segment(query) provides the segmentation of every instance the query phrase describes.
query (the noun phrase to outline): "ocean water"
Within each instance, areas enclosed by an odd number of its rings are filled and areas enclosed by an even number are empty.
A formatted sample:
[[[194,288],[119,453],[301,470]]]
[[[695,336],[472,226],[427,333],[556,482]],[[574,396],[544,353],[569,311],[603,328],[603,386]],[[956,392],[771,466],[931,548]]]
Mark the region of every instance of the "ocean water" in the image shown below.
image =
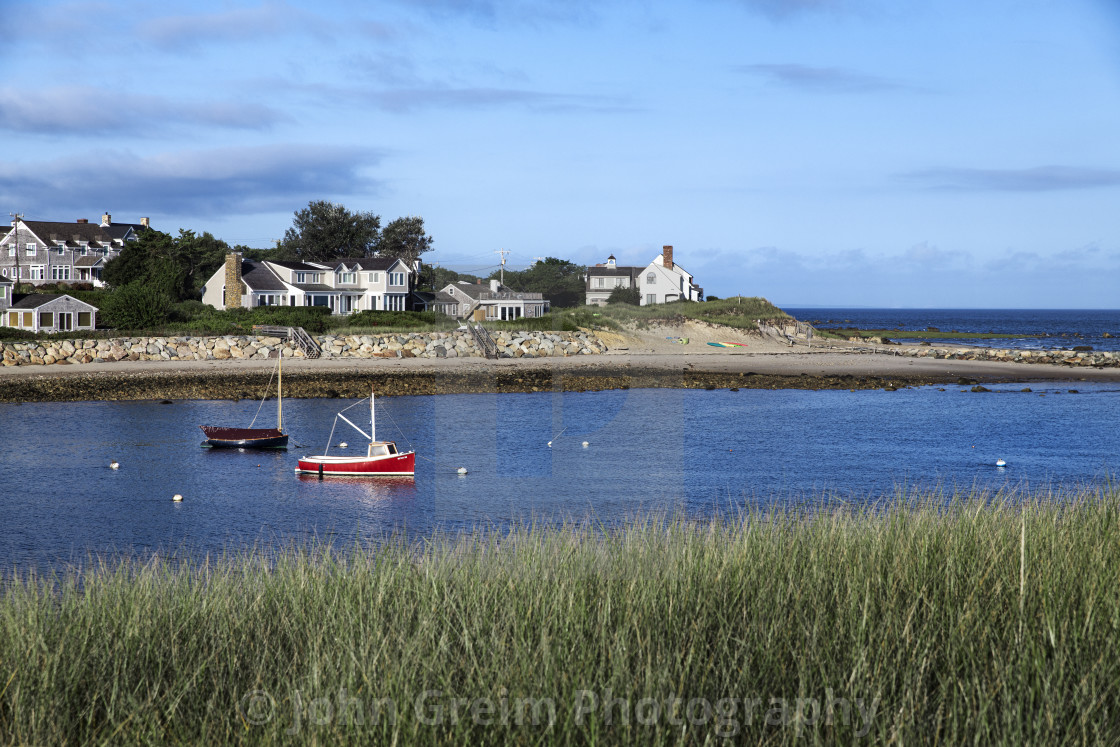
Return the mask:
[[[818,327],[851,327],[919,332],[933,326],[943,332],[1005,333],[1007,337],[972,340],[960,340],[960,344],[1002,348],[1043,349],[1069,349],[1075,346],[1091,345],[1094,350],[1120,350],[1120,310],[1006,310],[984,309],[872,309],[850,308],[788,308],[783,310],[802,321],[807,321]],[[905,342],[905,337],[900,334],[891,337]],[[947,345],[959,342],[950,340]]]
[[[416,478],[324,479],[294,474],[297,457],[324,451],[336,412],[352,402],[323,399],[285,401],[285,420],[293,439],[288,451],[242,452],[201,448],[200,423],[246,424],[259,403],[218,401],[42,403],[0,406],[0,418],[10,448],[0,464],[0,573],[29,568],[49,569],[85,563],[95,557],[146,557],[152,554],[217,555],[316,539],[344,544],[375,541],[393,533],[419,537],[530,523],[592,522],[611,525],[650,515],[704,517],[775,505],[810,507],[822,501],[878,502],[915,489],[946,497],[957,491],[1077,489],[1108,484],[1120,462],[1120,385],[1077,384],[1001,385],[984,394],[953,386],[882,391],[722,390],[632,390],[380,398],[377,435],[418,451]],[[362,437],[339,422],[330,452],[337,453],[340,440],[359,445]]]

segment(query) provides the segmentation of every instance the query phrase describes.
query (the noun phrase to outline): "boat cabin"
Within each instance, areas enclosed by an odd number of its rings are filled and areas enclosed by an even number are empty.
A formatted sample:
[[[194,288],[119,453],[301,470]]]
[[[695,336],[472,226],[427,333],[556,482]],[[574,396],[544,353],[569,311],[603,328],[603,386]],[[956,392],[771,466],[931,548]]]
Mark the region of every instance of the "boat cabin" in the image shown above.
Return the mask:
[[[368,456],[371,457],[390,456],[398,453],[395,443],[391,442],[373,442],[369,445]]]

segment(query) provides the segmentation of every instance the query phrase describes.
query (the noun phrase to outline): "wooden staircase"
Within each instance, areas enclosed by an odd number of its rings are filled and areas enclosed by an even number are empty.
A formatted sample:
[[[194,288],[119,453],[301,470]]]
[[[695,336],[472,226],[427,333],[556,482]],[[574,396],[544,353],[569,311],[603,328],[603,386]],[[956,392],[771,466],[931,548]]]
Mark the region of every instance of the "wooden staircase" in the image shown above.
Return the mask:
[[[284,337],[295,342],[308,359],[315,359],[321,357],[321,348],[309,334],[301,327],[284,327],[264,325],[253,325],[253,331],[260,334]]]

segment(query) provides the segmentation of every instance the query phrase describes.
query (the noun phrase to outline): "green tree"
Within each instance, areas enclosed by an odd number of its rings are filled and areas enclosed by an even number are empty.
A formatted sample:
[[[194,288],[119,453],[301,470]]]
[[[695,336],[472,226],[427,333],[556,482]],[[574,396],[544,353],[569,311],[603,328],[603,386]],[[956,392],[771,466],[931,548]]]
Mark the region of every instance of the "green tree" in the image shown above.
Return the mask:
[[[197,298],[203,284],[223,262],[229,245],[206,231],[200,237],[190,230],[180,229],[178,237],[159,231],[149,230],[141,233],[139,239],[127,243],[118,256],[106,263],[102,276],[107,285],[115,289],[133,283],[145,283],[162,291],[173,301]]]
[[[377,249],[379,255],[383,257],[394,257],[402,259],[411,267],[421,254],[432,249],[433,240],[430,235],[426,235],[423,218],[419,216],[409,216],[395,219],[384,227]]]
[[[352,213],[342,205],[320,200],[310,202],[307,207],[295,212],[292,227],[288,228],[279,246],[278,259],[296,259],[308,261],[326,261],[339,258],[372,256],[380,238],[380,216],[367,212]]]
[[[640,305],[641,297],[639,289],[635,286],[628,287],[616,286],[611,292],[607,299],[607,304],[613,304],[617,303],[628,304],[637,306]]]
[[[504,283],[510,290],[525,292],[538,292],[551,302],[551,306],[559,308],[583,305],[585,298],[585,287],[583,276],[586,272],[586,267],[574,264],[566,260],[549,257],[535,263],[523,271],[504,271]],[[502,273],[496,272],[489,277],[498,279]]]
[[[171,297],[162,289],[148,282],[142,280],[132,282],[116,288],[106,296],[99,312],[102,322],[117,329],[136,330],[146,330],[158,327],[168,320],[172,305]]]

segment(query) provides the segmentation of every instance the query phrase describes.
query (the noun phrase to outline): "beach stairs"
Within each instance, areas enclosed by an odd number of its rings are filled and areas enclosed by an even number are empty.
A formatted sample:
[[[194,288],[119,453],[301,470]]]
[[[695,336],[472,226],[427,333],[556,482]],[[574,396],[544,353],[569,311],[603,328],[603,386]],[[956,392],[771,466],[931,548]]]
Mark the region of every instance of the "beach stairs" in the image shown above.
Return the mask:
[[[499,355],[496,343],[488,331],[479,322],[474,325],[467,325],[476,344],[483,353],[487,359],[497,359]]]
[[[809,323],[790,319],[786,321],[775,324],[769,321],[757,320],[758,329],[763,336],[776,340],[790,346],[803,342],[810,346],[814,335],[814,330]]]
[[[311,359],[319,358],[321,354],[321,348],[313,338],[301,327],[286,327],[262,325],[254,325],[253,330],[261,334],[283,337],[293,341],[301,350],[306,358]]]

